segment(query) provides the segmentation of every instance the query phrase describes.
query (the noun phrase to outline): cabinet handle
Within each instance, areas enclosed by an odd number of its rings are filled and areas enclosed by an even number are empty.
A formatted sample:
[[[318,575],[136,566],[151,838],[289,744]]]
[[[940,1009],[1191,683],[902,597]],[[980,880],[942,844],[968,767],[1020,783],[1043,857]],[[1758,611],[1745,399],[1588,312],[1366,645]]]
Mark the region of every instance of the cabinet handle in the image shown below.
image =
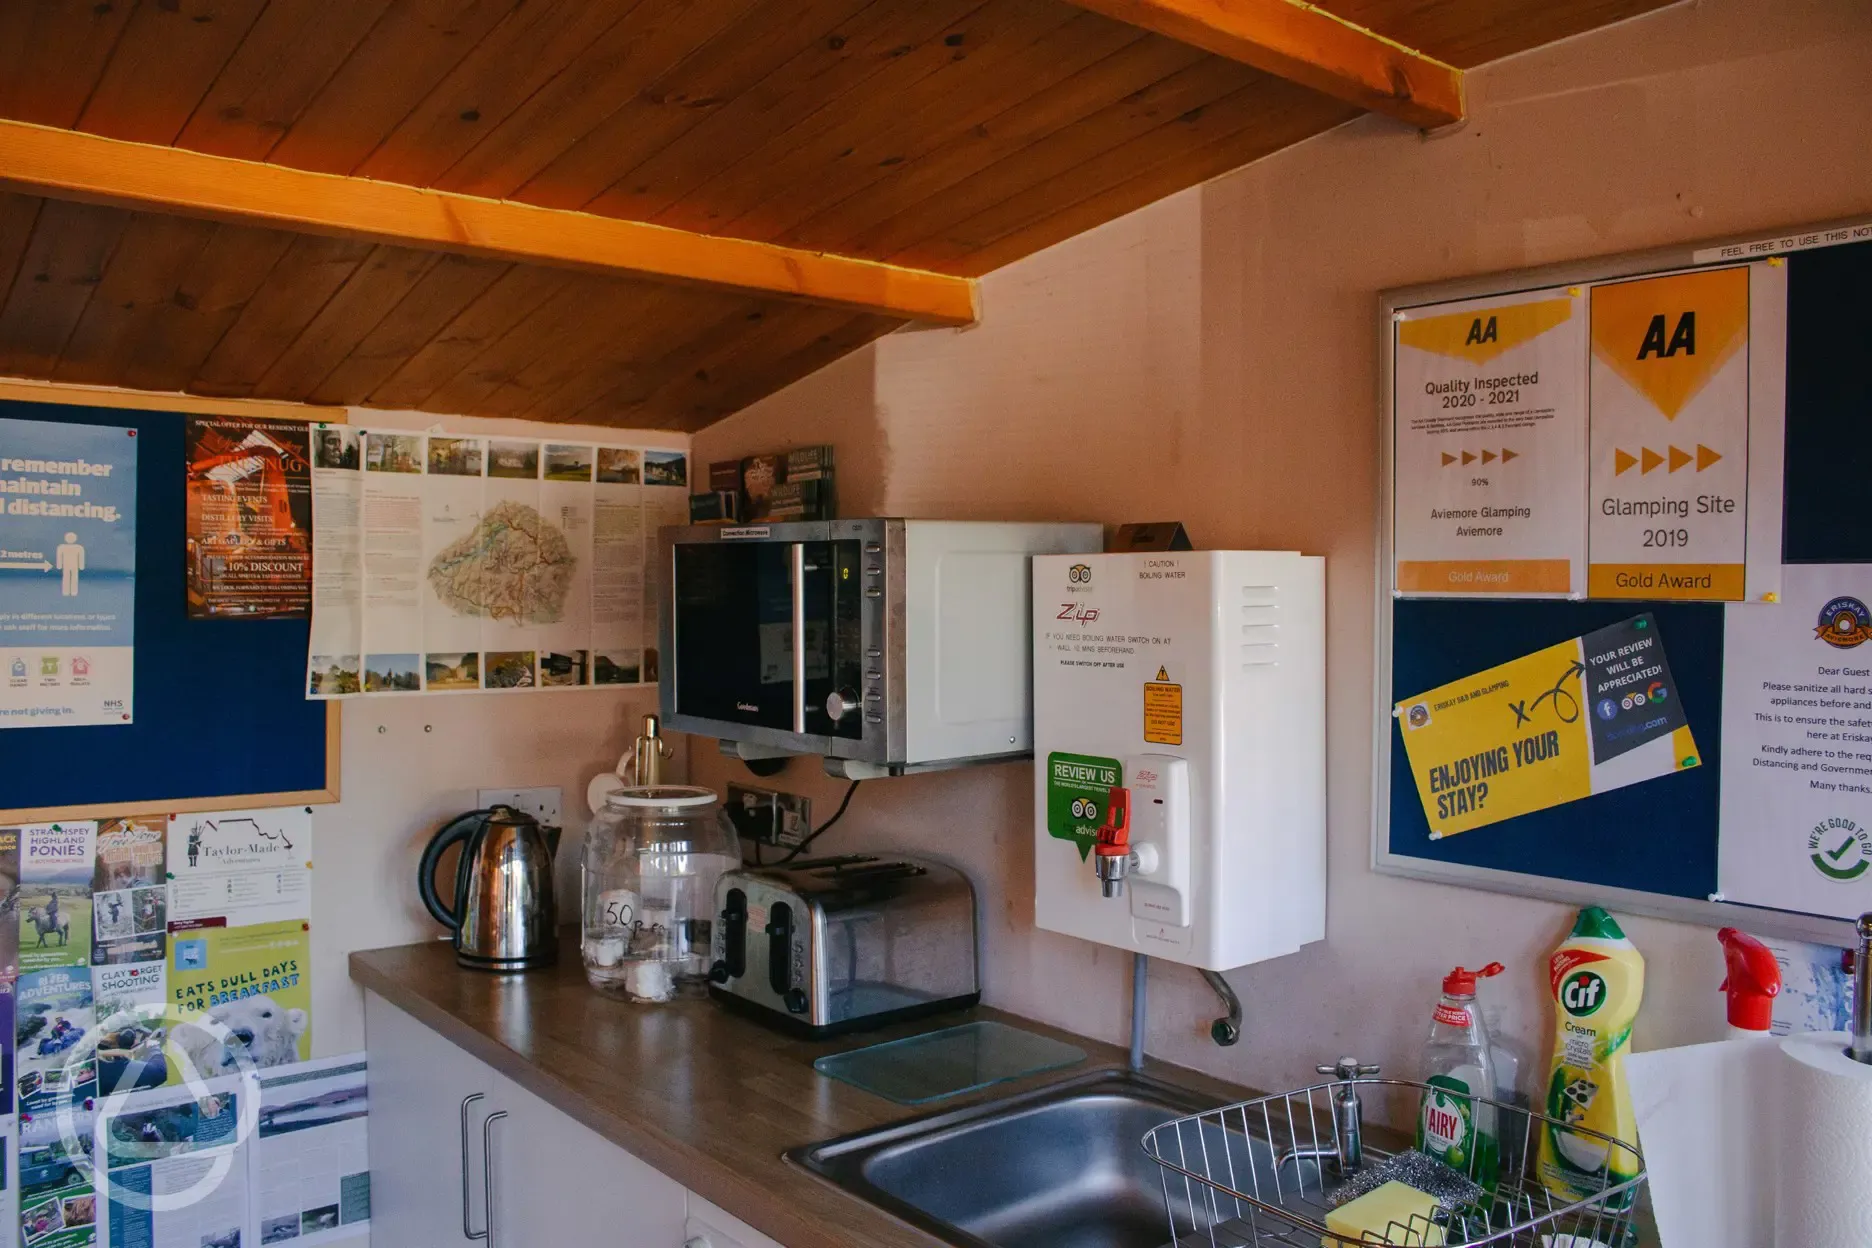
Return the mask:
[[[482,1126],[484,1158],[483,1184],[486,1225],[483,1235],[489,1248],[496,1248],[495,1228],[497,1219],[495,1206],[493,1174],[493,1128],[495,1123],[508,1117],[508,1112],[503,1110],[489,1114]]]
[[[470,1162],[470,1140],[468,1120],[470,1106],[476,1102],[485,1099],[485,1094],[476,1093],[463,1098],[460,1108],[461,1145],[461,1197],[462,1231],[467,1240],[480,1240],[488,1237],[488,1230],[476,1232],[471,1228],[471,1201],[469,1176]]]

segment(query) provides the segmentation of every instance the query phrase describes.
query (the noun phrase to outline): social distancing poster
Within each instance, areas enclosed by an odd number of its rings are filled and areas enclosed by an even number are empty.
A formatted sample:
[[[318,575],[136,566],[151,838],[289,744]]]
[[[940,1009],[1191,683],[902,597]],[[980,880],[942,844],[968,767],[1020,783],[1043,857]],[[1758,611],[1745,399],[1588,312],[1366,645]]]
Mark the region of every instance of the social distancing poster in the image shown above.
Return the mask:
[[[1398,702],[1394,709],[1433,841],[1694,767],[1701,763],[1654,618],[1648,613],[1554,645]]]
[[[1747,552],[1750,410],[1750,268],[1738,266],[1599,285],[1591,290],[1591,468],[1589,593],[1596,598],[1735,601],[1744,598]]]
[[[1395,589],[1413,595],[1579,596],[1585,592],[1586,524],[1586,311],[1583,290],[1577,287],[1406,309],[1395,320]]]

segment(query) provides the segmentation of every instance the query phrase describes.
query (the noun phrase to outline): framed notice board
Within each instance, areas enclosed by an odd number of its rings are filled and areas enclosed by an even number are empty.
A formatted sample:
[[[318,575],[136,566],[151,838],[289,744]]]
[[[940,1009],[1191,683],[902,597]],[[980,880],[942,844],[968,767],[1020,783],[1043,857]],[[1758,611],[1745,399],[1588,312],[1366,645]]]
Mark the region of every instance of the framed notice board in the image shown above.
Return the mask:
[[[1388,292],[1382,300],[1382,486],[1377,584],[1373,865],[1380,872],[1713,925],[1731,923],[1768,934],[1847,944],[1850,926],[1833,918],[1724,902],[1718,888],[1726,607],[1717,602],[1393,595],[1396,427],[1394,314],[1400,309],[1593,284],[1638,275],[1772,258],[1786,266],[1785,445],[1759,450],[1780,455],[1781,564],[1844,564],[1872,562],[1872,331],[1872,223],[1818,226],[1771,238],[1657,251]],[[1682,718],[1701,758],[1698,765],[1451,835],[1434,835],[1394,707],[1423,693],[1645,614],[1666,651]]]
[[[127,725],[0,729],[0,823],[331,802],[338,800],[340,708],[307,699],[303,687],[309,624],[303,619],[188,619],[186,605],[184,433],[188,413],[304,416],[308,419],[343,420],[342,412],[0,381],[0,418],[135,429],[138,440],[133,720]]]

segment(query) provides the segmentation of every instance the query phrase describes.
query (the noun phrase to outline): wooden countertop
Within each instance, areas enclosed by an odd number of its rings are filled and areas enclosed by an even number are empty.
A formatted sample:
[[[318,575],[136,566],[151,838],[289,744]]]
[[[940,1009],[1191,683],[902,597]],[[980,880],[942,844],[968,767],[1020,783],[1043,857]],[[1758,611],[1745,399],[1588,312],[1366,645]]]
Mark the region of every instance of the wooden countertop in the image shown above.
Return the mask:
[[[643,1008],[609,999],[588,988],[574,952],[555,968],[508,977],[460,970],[444,941],[351,954],[351,978],[594,1131],[789,1248],[930,1248],[942,1242],[784,1161],[783,1150],[914,1117],[925,1110],[902,1106],[815,1072],[810,1063],[820,1056],[976,1019],[997,1019],[1073,1043],[1088,1053],[1087,1063],[945,1100],[932,1108],[949,1109],[1126,1062],[1125,1050],[984,1007],[828,1041],[796,1040],[703,1000]],[[1186,1069],[1148,1061],[1145,1072],[1225,1101],[1255,1094]]]

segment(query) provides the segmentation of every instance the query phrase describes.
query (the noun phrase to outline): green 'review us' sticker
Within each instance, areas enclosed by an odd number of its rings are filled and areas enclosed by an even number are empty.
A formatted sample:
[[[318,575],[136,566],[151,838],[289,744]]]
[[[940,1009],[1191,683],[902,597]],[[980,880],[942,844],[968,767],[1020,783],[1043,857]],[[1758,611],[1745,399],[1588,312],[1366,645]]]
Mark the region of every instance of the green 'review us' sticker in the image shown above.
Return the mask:
[[[1047,756],[1047,831],[1053,837],[1074,842],[1078,847],[1083,862],[1096,843],[1097,830],[1104,822],[1111,789],[1123,784],[1122,766],[1118,759],[1054,751]]]

